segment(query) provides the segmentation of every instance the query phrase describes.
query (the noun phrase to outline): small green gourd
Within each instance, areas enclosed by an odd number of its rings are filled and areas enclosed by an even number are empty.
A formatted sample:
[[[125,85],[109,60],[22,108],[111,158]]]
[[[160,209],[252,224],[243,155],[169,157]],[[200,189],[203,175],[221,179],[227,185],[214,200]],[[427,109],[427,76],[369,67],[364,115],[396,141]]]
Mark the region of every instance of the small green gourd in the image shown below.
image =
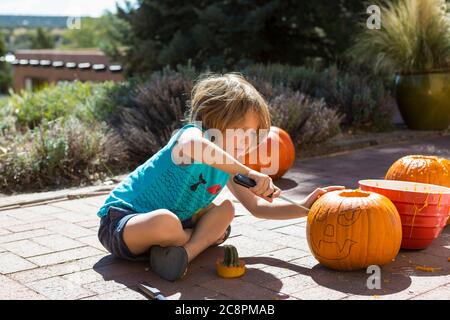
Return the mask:
[[[223,265],[227,266],[228,267],[238,267],[240,266],[240,262],[239,257],[237,250],[234,246],[230,245],[225,245],[224,247],[223,245],[224,251],[224,256]]]
[[[236,248],[231,245],[223,245],[224,252],[224,256],[223,260],[217,258],[216,265],[216,270],[218,275],[223,278],[235,278],[240,277],[245,274],[246,269],[244,261],[239,259],[238,253]]]

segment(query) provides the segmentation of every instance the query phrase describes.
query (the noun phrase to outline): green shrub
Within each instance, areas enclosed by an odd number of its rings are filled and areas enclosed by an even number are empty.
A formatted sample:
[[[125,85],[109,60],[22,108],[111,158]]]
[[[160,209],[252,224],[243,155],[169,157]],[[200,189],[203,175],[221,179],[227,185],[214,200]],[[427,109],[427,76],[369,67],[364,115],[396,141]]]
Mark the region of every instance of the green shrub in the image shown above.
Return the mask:
[[[71,83],[61,83],[55,86],[51,86],[37,92],[33,92],[23,91],[17,94],[12,94],[6,103],[6,107],[17,119],[17,125],[24,127],[33,128],[37,126],[44,120],[51,121],[61,117],[65,117],[73,115],[84,121],[93,121],[95,117],[95,105],[98,99],[104,99],[108,90],[115,85],[111,82],[100,83],[102,84],[87,82],[83,83],[78,81]]]
[[[391,120],[392,111],[388,106],[387,102],[390,95],[383,78],[366,73],[362,70],[345,67],[338,68],[333,66],[323,70],[301,67],[275,64],[276,65],[256,65],[245,68],[243,72],[256,87],[264,94],[267,99],[282,92],[284,87],[301,92],[316,99],[324,99],[328,107],[337,111],[344,116],[342,120],[343,127],[353,127],[366,130],[384,130],[392,127]],[[267,82],[272,85],[267,87]]]
[[[11,105],[9,104],[8,103],[8,98],[1,98],[0,101],[0,136],[4,135],[11,131],[15,129],[17,119],[15,115]]]
[[[269,64],[267,65],[257,64],[246,67],[242,70],[243,74],[253,81],[263,81],[271,83],[274,86],[282,86],[287,87],[295,91],[306,91],[310,92],[315,86],[319,85],[320,71],[302,66],[294,66],[278,64]]]
[[[312,99],[299,92],[295,92],[287,90],[286,92],[273,98],[270,102],[271,111],[273,124],[286,130],[290,135],[296,145],[305,146],[322,142],[335,135],[340,132],[340,128],[341,116],[334,110],[327,107],[323,99],[319,100]]]
[[[0,189],[4,192],[12,192],[42,189],[50,187],[73,185],[80,185],[100,179],[124,169],[127,159],[120,141],[109,140],[105,125],[97,124],[96,125],[83,123],[75,117],[71,117],[66,120],[60,119],[50,122],[44,122],[23,134],[15,135],[9,142],[0,158]]]
[[[189,78],[178,73],[166,75],[154,76],[149,80],[136,86],[134,90],[130,91],[128,95],[117,100],[118,110],[110,119],[109,124],[112,128],[114,133],[111,137],[121,140],[128,153],[130,161],[134,164],[142,163],[166,144],[170,138],[174,130],[180,127],[185,116],[190,92],[192,87],[192,80]]]
[[[151,83],[161,83],[162,86],[167,82],[172,82],[173,79],[185,79],[182,81],[189,81],[188,88],[192,86],[191,82],[199,76],[200,72],[195,69],[189,62],[185,65],[177,65],[176,68],[166,67],[160,71],[156,71],[146,77],[131,77],[125,81],[115,83],[107,87],[105,91],[100,94],[97,99],[91,99],[87,102],[92,102],[90,107],[91,113],[97,121],[108,121],[114,118],[117,122],[117,117],[114,113],[126,108],[132,109],[136,107],[135,98],[142,95],[143,91],[150,90],[152,95],[158,95],[157,91],[163,89],[160,87],[153,91]],[[171,91],[177,95],[181,94],[176,89],[172,88]],[[189,92],[184,93],[189,94]]]
[[[447,5],[445,1],[439,0],[398,0],[392,2],[384,1],[380,3],[382,26],[381,30],[371,30],[367,28],[361,28],[362,32],[355,38],[354,45],[349,51],[352,60],[358,63],[370,65],[377,72],[404,72],[427,71],[435,69],[450,67],[450,17],[445,10]]]
[[[382,79],[371,75],[345,71],[339,71],[335,66],[322,72],[319,81],[320,85],[316,88],[309,88],[306,92],[317,98],[324,98],[328,106],[337,110],[344,115],[343,124],[348,127],[370,130],[384,130],[392,128],[392,114],[393,110],[389,107],[388,102],[390,95],[386,89]]]
[[[129,96],[135,94],[137,85],[143,81],[135,78],[132,78],[126,81],[119,82],[109,85],[98,95],[96,99],[87,99],[85,108],[87,108],[92,116],[98,121],[107,121],[121,108],[129,106]]]

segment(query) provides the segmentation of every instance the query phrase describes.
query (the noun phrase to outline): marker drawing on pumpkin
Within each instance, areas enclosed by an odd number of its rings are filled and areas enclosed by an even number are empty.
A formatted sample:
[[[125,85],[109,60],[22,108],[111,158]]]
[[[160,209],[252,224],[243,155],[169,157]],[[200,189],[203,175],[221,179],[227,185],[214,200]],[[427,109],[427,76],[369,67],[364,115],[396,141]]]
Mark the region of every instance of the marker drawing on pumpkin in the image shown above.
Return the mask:
[[[359,218],[361,213],[361,210],[358,208],[355,209],[347,210],[339,213],[338,218],[338,224],[342,225],[343,226],[350,226],[356,222]]]
[[[400,248],[401,238],[401,222],[396,208],[388,198],[373,192],[347,189],[329,192],[324,195],[312,206],[307,218],[307,238],[309,246],[314,256],[321,264],[336,270],[354,270],[365,268],[370,265],[383,265],[392,261]],[[381,234],[379,226],[384,226]]]
[[[352,246],[358,243],[354,241],[347,238],[342,245],[338,241],[332,242],[321,239],[317,244],[313,239],[313,243],[318,252],[317,255],[325,259],[330,260],[340,260],[345,258],[349,256]]]
[[[359,218],[362,211],[358,208],[338,212],[337,217],[337,222],[336,227],[330,223],[327,223],[323,232],[323,238],[317,241],[313,236],[312,242],[316,250],[318,255],[327,260],[340,260],[349,257],[352,246],[358,243],[358,242],[351,239],[345,239],[343,243],[337,241],[338,236],[336,232],[339,232],[339,226],[344,228],[353,225]],[[320,223],[326,221],[329,215],[329,211],[323,211],[315,216],[315,221]],[[335,239],[336,241],[330,241]]]

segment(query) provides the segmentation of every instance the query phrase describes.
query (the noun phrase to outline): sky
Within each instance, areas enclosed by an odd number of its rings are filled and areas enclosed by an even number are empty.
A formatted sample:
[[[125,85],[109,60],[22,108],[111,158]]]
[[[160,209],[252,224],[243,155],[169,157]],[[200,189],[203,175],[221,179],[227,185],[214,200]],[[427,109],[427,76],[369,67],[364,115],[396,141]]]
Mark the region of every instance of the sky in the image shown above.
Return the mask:
[[[123,4],[125,0],[0,0],[0,15],[50,15],[73,16],[87,16],[98,17],[106,10],[115,12],[115,3]],[[132,0],[131,3],[135,3],[137,0]]]

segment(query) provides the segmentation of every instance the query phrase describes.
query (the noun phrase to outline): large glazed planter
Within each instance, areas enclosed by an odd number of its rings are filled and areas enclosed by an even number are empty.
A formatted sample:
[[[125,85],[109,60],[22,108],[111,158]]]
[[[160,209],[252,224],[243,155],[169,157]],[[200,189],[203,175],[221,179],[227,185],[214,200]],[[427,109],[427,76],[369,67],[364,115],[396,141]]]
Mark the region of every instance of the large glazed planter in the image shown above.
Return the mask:
[[[395,79],[396,91],[396,99],[401,114],[406,124],[410,129],[421,130],[441,130],[450,127],[450,69],[443,71],[435,71],[427,73],[401,74],[397,74]]]

